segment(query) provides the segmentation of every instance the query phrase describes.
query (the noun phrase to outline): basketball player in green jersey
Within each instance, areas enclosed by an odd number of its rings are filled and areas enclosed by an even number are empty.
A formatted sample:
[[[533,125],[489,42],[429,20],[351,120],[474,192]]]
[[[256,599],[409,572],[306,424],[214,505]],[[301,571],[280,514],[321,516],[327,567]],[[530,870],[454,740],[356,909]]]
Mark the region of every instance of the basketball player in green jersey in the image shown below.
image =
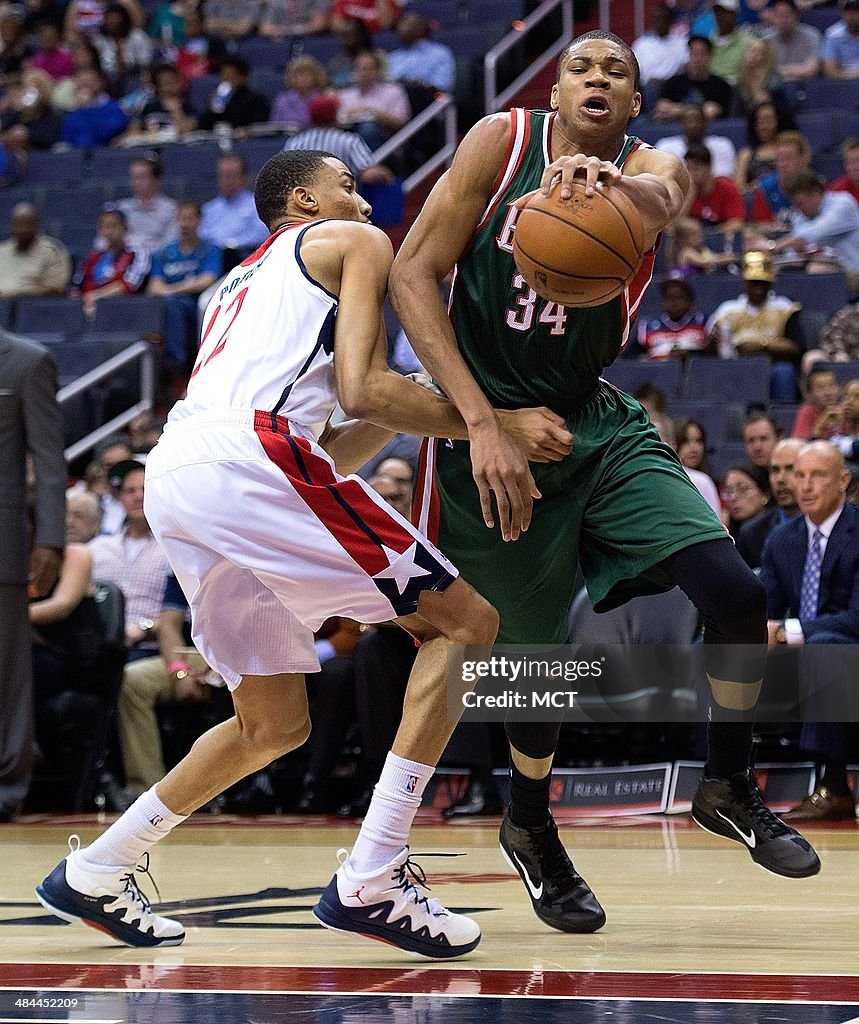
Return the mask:
[[[466,577],[501,613],[500,643],[564,643],[578,559],[597,612],[611,609],[633,597],[681,586],[703,615],[706,665],[712,691],[708,762],[692,808],[700,826],[746,846],[755,862],[778,875],[801,878],[819,872],[819,860],[810,845],[766,808],[750,770],[753,708],[758,698],[767,635],[764,590],[637,401],[600,379],[601,371],[619,355],[651,272],[659,234],[679,212],[690,183],[683,163],[627,135],[627,124],[641,106],[638,64],[630,48],[615,35],[597,30],[575,39],[561,54],[549,112],[517,110],[484,118],[464,137],[449,171],[438,182],[397,255],[390,281],[390,297],[417,354],[466,421],[470,442],[426,443],[414,512]],[[572,178],[584,178],[589,194],[596,188],[621,189],[640,210],[650,248],[637,277],[621,296],[593,309],[570,309],[542,299],[521,279],[512,256],[512,237],[522,197],[539,188],[569,196]],[[511,753],[511,805],[501,827],[500,846],[528,889],[534,909],[544,922],[563,931],[588,932],[603,926],[605,913],[566,855],[549,812],[549,785],[560,724],[507,722]],[[491,407],[510,408],[544,405],[565,418],[575,444],[563,461],[531,466],[500,429]],[[449,316],[439,296],[439,281],[454,271]]]

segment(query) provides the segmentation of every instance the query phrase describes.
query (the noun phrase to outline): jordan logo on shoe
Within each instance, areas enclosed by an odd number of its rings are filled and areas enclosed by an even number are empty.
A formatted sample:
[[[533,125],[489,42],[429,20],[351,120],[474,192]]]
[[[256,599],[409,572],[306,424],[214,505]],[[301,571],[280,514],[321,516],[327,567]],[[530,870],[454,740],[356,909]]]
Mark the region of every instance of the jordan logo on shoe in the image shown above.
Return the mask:
[[[539,886],[535,886],[530,877],[527,870],[522,863],[517,853],[514,850],[513,856],[519,867],[523,879],[533,899],[537,900],[541,899],[543,892],[543,883],[541,882]]]
[[[756,838],[753,830],[750,830],[748,835],[739,828],[730,818],[726,816],[716,808],[715,813],[733,828],[750,848],[755,848],[756,844]]]
[[[361,894],[365,886],[363,885],[354,892],[355,893],[350,894],[348,898],[353,898],[358,900],[362,905],[366,905],[362,899]]]

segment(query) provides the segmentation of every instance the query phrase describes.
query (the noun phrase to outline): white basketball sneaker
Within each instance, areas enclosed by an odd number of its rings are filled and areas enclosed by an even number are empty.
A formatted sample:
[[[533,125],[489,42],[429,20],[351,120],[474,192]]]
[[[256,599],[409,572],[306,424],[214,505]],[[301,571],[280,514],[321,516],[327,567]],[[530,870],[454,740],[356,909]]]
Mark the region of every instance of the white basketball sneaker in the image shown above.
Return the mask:
[[[74,835],[69,838],[70,853],[34,891],[42,906],[68,923],[78,920],[111,936],[124,944],[135,947],[151,947],[179,945],[185,940],[184,927],[176,921],[156,915],[134,879],[135,869],[148,874],[148,854],[142,868],[98,871],[81,864],[80,843],[78,836]]]
[[[422,869],[408,858],[407,846],[391,862],[371,873],[356,873],[350,867],[345,848],[337,852],[340,867],[312,911],[318,920],[333,931],[355,934],[391,944],[416,957],[431,959],[452,959],[470,952],[479,944],[481,933],[478,924],[469,918],[446,910],[437,900],[423,896],[418,886],[425,886],[426,877]]]

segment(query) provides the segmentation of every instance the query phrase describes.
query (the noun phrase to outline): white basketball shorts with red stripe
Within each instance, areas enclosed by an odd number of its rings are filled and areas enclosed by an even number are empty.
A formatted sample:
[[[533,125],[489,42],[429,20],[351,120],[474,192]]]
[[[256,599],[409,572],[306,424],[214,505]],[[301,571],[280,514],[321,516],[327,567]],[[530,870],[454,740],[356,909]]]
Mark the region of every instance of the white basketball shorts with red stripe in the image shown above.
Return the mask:
[[[423,590],[445,590],[458,571],[425,537],[356,476],[340,477],[324,449],[291,427],[285,419],[262,412],[233,410],[215,415],[199,413],[167,426],[163,437],[146,461],[145,510],[150,526],[162,546],[189,601],[194,643],[209,664],[235,689],[243,676],[319,671],[312,634],[329,616],[340,615],[371,624],[414,612]]]

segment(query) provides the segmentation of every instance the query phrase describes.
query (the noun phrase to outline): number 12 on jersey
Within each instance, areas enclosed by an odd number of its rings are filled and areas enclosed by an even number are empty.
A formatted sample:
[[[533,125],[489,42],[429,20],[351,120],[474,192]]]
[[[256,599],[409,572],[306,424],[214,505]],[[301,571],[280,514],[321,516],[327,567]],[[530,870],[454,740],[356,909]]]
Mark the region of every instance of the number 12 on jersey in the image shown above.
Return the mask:
[[[222,352],[227,343],[230,330],[240,311],[248,290],[248,286],[239,291],[224,311],[224,317],[228,318],[225,326],[210,352],[206,351],[206,344],[210,334],[223,309],[222,305],[217,306],[202,334],[200,349],[191,377],[194,377],[197,373]]]
[[[512,281],[513,288],[524,291],[516,300],[516,307],[507,309],[505,317],[506,324],[513,329],[523,332],[529,331],[533,323],[536,305],[540,297],[525,281],[521,274],[517,274]],[[550,326],[549,335],[560,336],[564,334],[568,315],[566,307],[548,300],[539,313],[538,323]]]

